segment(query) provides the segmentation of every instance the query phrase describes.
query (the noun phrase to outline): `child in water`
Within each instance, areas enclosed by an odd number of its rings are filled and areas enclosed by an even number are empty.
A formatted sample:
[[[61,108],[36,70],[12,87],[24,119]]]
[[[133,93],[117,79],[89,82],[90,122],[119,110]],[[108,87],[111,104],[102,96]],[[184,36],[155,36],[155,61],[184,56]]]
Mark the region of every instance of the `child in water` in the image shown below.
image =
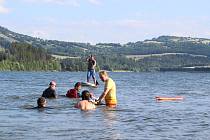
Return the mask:
[[[38,105],[37,108],[42,108],[46,107],[47,103],[46,99],[44,97],[40,97],[39,99],[38,97],[37,104]]]
[[[57,98],[56,91],[55,92],[56,88],[56,82],[55,81],[51,81],[48,88],[43,91],[42,97],[47,98]]]
[[[82,94],[79,93],[82,87],[82,84],[79,82],[78,82],[74,85],[74,89],[69,89],[66,94],[66,97],[73,98],[78,98],[82,97]],[[95,97],[93,93],[90,93],[90,97],[89,101],[91,101],[95,102],[95,100],[99,99]]]
[[[91,95],[89,91],[85,90],[82,92],[82,100],[80,101],[76,104],[75,103],[75,107],[80,109],[83,110],[91,110],[96,108],[95,104],[91,101],[90,102],[91,96]]]
[[[81,84],[82,83],[78,82],[74,85],[74,88],[73,89],[69,89],[66,94],[67,97],[72,98],[80,98],[81,96],[79,92],[81,89]]]

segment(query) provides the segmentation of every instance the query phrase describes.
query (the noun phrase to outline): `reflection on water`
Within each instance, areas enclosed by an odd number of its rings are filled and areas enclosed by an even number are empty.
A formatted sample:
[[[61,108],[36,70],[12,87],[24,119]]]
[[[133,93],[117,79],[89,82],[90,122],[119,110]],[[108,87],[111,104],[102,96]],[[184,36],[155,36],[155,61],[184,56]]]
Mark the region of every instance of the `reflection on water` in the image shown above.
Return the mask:
[[[210,132],[209,128],[210,124],[210,96],[209,91],[210,73],[179,73],[175,72],[155,73],[110,73],[111,77],[116,81],[117,87],[117,95],[119,103],[116,108],[109,108],[103,105],[99,106],[94,110],[88,111],[81,111],[73,107],[79,99],[70,99],[65,97],[66,91],[74,86],[75,81],[85,81],[86,73],[54,72],[44,73],[46,72],[1,72],[0,75],[0,92],[1,96],[0,101],[0,139],[90,139],[150,139],[154,140],[171,139],[210,139]],[[47,99],[48,107],[43,109],[35,109],[37,98],[41,96],[42,92],[48,85],[51,80],[57,80],[57,93],[60,95],[58,99]],[[156,102],[155,96],[184,96],[184,101],[162,102]],[[101,81],[99,88],[90,89],[97,97],[103,92],[103,84]],[[82,89],[88,89],[87,87]]]
[[[116,124],[118,120],[116,115],[116,111],[115,113],[113,109],[109,109],[107,106],[106,109],[103,110],[104,116],[104,121],[107,126],[107,127],[111,129],[114,125],[115,124]]]

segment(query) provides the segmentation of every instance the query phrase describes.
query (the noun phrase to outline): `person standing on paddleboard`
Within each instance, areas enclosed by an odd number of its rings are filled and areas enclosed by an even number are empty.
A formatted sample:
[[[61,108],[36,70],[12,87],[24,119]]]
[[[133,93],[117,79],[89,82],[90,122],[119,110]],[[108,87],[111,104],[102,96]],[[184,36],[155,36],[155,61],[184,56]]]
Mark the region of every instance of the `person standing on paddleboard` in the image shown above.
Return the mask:
[[[95,58],[91,55],[87,58],[88,65],[87,78],[87,82],[89,83],[90,82],[90,78],[92,77],[95,85],[97,86],[97,84],[98,86],[97,81],[95,77],[95,72],[96,62]]]

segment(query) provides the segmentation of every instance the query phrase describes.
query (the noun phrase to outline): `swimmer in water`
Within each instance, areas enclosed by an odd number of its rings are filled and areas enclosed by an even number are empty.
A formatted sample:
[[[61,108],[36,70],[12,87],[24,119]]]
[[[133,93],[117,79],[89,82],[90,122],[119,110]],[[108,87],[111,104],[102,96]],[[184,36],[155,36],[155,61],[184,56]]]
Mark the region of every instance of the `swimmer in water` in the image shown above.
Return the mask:
[[[43,108],[47,106],[47,102],[45,98],[43,97],[41,97],[37,99],[37,108]]]
[[[84,90],[82,93],[82,100],[80,101],[76,104],[75,103],[75,107],[80,109],[83,110],[91,110],[96,108],[95,104],[94,103],[90,101],[91,97],[91,95],[89,91],[88,90]]]

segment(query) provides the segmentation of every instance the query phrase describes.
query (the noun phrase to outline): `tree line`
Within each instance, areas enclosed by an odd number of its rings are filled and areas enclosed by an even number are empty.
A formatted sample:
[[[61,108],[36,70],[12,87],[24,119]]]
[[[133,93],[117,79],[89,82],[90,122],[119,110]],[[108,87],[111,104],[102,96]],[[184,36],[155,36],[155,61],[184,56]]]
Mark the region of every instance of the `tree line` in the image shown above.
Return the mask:
[[[172,37],[168,36],[164,36],[148,40],[151,43],[147,43],[147,41],[140,41],[133,43],[128,43],[123,45],[118,43],[99,43],[95,45],[92,45],[88,43],[83,43],[69,42],[53,40],[45,40],[15,33],[9,31],[5,29],[0,30],[2,34],[8,35],[12,34],[13,38],[7,39],[0,36],[0,70],[13,70],[34,71],[38,71],[42,70],[47,71],[86,71],[87,67],[86,57],[91,54],[95,55],[97,62],[97,71],[102,69],[112,71],[122,70],[125,71],[153,71],[159,70],[162,68],[176,68],[188,66],[201,66],[210,65],[210,43],[193,42],[187,41],[186,42],[187,38]],[[188,55],[174,55],[152,56],[143,58],[138,60],[125,57],[128,55],[136,55],[159,54],[164,53],[185,53],[197,55],[204,55],[208,57],[196,57]],[[71,58],[59,60],[52,57],[51,54],[63,55],[78,58]],[[16,39],[19,43],[10,43]],[[182,41],[172,41],[177,39]]]
[[[62,70],[60,68],[60,62],[54,59],[48,54],[46,52],[43,48],[37,48],[33,47],[29,44],[23,43],[13,43],[12,42],[11,47],[0,52],[0,70],[22,71],[54,71],[54,70],[58,71]]]
[[[88,55],[84,52],[79,58],[70,58],[59,60],[52,57],[46,50],[42,48],[32,47],[32,45],[25,43],[12,43],[9,48],[4,48],[0,49],[0,70],[23,71],[87,71],[87,63],[86,59]],[[200,66],[209,65],[210,61],[209,57],[197,57],[189,55],[180,55],[178,54],[174,55],[152,56],[143,58],[138,60],[134,59],[128,58],[123,54],[116,54],[112,53],[112,55],[108,55],[100,52],[100,53],[93,54],[97,60],[97,64],[96,71],[102,70],[115,71],[137,71],[135,72],[144,71],[158,71],[162,68],[176,68],[192,66]]]

